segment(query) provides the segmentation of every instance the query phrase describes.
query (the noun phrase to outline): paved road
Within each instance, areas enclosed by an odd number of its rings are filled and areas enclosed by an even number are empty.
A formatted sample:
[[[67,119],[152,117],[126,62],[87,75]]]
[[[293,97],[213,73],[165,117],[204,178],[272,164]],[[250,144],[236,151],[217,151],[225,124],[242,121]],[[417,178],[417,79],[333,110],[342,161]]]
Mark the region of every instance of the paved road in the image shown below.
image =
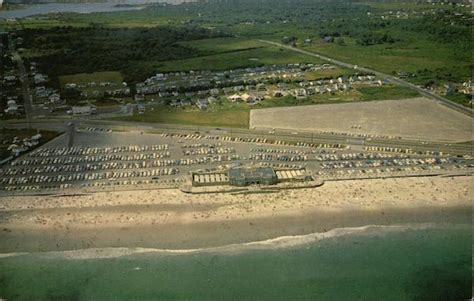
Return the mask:
[[[0,73],[2,76],[6,74],[5,73],[4,68],[5,70],[4,62],[2,61],[5,54],[5,50],[4,47],[7,46],[3,44],[3,40],[0,34]],[[1,96],[4,91],[4,83],[2,79],[0,82],[0,94]]]
[[[436,94],[421,88],[415,85],[401,79],[388,74],[383,73],[370,69],[347,63],[316,53],[300,49],[279,43],[271,41],[265,40],[258,40],[261,42],[269,44],[307,55],[312,56],[331,63],[337,65],[341,66],[346,68],[359,70],[364,72],[371,73],[403,86],[410,88],[417,91],[422,95],[436,100],[445,105],[451,108],[466,114],[473,116],[474,111],[470,108],[464,106],[451,101]]]
[[[33,110],[32,97],[31,92],[29,86],[29,81],[28,76],[25,69],[24,63],[20,56],[16,53],[17,52],[13,53],[13,60],[17,63],[19,71],[20,80],[22,85],[22,90],[24,102],[25,113],[28,123],[31,123],[33,116]]]
[[[26,71],[25,66],[23,60],[16,50],[13,42],[13,38],[9,37],[9,49],[12,56],[12,60],[17,63],[19,76],[21,83],[24,102],[25,113],[29,129],[33,118],[33,108],[32,97],[30,89],[28,74]]]

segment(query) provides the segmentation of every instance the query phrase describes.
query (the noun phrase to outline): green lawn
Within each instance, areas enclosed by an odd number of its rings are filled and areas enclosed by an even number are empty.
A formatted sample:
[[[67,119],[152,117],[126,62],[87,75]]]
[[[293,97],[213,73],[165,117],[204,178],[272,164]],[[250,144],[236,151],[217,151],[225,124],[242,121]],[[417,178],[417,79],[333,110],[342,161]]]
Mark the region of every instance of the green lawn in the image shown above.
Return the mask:
[[[315,71],[311,71],[306,73],[305,75],[305,79],[308,80],[314,80],[328,78],[337,78],[341,76],[349,76],[355,74],[354,70],[347,69],[341,68],[333,68],[335,69],[330,69]]]
[[[138,115],[115,118],[115,120],[121,120],[143,122],[150,122],[176,124],[188,124],[206,126],[237,127],[242,128],[248,128],[249,122],[249,114],[250,110],[243,104],[235,104],[237,105],[214,106],[210,106],[208,110],[202,111],[196,108],[185,109],[179,108],[172,108],[165,106],[155,106],[152,111],[149,107],[144,115]]]
[[[62,88],[68,83],[85,84],[92,82],[100,83],[101,82],[108,82],[120,84],[123,82],[123,78],[120,72],[116,71],[108,71],[104,72],[83,73],[71,75],[59,76],[59,81]]]
[[[469,103],[472,99],[473,98],[469,95],[467,95],[460,93],[456,93],[452,95],[449,95],[443,96],[450,100],[454,102],[458,103],[465,106],[471,107],[473,106]]]
[[[409,88],[400,86],[393,86],[389,86],[375,87],[361,87],[357,89],[361,94],[361,100],[365,101],[372,100],[395,99],[413,98],[414,97],[420,96],[417,92]]]
[[[276,64],[299,63],[303,62],[321,64],[322,60],[291,51],[282,49],[252,40],[247,40],[217,39],[214,51],[221,52],[216,54],[191,58],[162,62],[156,65],[157,69],[163,72],[171,71],[194,70],[224,70],[248,67],[253,67],[268,64]],[[187,46],[194,47],[200,50],[212,49],[212,40],[185,43]],[[226,46],[225,42],[230,42]]]
[[[184,46],[195,48],[203,51],[212,52],[224,52],[240,50],[246,50],[256,48],[261,48],[268,47],[268,45],[257,40],[246,38],[242,38],[231,37],[227,38],[217,38],[183,42],[179,43]]]
[[[335,43],[326,43],[320,42],[310,45],[300,46],[307,50],[317,52],[347,62],[374,69],[385,73],[392,74],[402,71],[409,72],[416,72],[422,70],[429,70],[433,73],[441,73],[441,69],[445,73],[450,73],[449,78],[453,81],[460,81],[469,77],[470,55],[463,50],[457,49],[456,45],[451,46],[427,40],[420,36],[413,34],[405,37],[403,42],[397,42],[393,44],[387,44],[367,46],[356,45],[355,41],[348,38],[344,38],[346,45],[342,46]],[[416,78],[412,79],[416,82]]]

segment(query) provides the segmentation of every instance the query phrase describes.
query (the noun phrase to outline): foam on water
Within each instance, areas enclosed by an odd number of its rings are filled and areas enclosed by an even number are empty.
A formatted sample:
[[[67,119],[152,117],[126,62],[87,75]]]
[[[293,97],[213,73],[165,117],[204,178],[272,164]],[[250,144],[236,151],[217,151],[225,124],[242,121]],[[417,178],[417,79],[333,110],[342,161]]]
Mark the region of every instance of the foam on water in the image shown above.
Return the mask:
[[[117,247],[105,248],[94,248],[64,251],[53,251],[41,253],[31,253],[21,252],[0,254],[0,259],[10,257],[34,254],[43,258],[53,258],[77,260],[90,259],[99,259],[114,258],[142,254],[156,254],[177,255],[184,254],[201,253],[205,252],[210,253],[215,252],[229,255],[236,254],[251,250],[257,250],[276,249],[296,247],[306,244],[314,243],[321,240],[350,235],[379,235],[387,233],[399,232],[411,230],[419,230],[433,228],[434,224],[423,223],[423,224],[383,225],[369,225],[361,227],[354,227],[336,228],[326,232],[318,233],[312,233],[304,235],[284,236],[266,240],[245,243],[233,244],[223,246],[207,248],[187,249],[170,249]]]

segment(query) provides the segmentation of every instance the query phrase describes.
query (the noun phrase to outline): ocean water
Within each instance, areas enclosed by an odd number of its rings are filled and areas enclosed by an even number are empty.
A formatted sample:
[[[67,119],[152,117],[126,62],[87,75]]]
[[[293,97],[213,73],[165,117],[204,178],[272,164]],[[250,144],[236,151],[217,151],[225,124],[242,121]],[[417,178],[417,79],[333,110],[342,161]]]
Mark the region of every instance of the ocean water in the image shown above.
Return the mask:
[[[267,241],[200,250],[114,249],[100,249],[28,254],[4,254],[0,259],[0,298],[8,300],[465,300],[472,296],[472,225],[404,225],[400,226],[374,226],[337,229],[324,234],[314,234],[292,237],[284,237]]]
[[[107,12],[122,11],[143,9],[139,6],[133,7],[115,6],[118,4],[135,4],[158,3],[180,4],[186,0],[122,0],[120,1],[106,1],[97,3],[54,3],[30,4],[20,9],[4,10],[0,10],[0,19],[22,18],[44,14],[55,13],[63,13],[67,12],[78,13],[94,13]]]

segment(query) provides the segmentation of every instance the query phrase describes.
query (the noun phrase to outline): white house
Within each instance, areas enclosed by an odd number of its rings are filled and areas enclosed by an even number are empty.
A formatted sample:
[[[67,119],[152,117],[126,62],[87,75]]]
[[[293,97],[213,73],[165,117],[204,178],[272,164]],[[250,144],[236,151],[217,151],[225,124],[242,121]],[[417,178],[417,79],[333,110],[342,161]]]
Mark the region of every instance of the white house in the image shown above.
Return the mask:
[[[242,97],[239,95],[235,94],[233,95],[232,95],[228,97],[231,102],[243,101]]]
[[[245,93],[246,94],[244,94],[241,96],[242,100],[248,103],[248,102],[252,102],[256,99],[254,97],[250,95]]]
[[[92,106],[88,105],[90,106],[73,106],[72,109],[72,113],[74,116],[87,115],[96,114],[97,110],[95,106]]]

